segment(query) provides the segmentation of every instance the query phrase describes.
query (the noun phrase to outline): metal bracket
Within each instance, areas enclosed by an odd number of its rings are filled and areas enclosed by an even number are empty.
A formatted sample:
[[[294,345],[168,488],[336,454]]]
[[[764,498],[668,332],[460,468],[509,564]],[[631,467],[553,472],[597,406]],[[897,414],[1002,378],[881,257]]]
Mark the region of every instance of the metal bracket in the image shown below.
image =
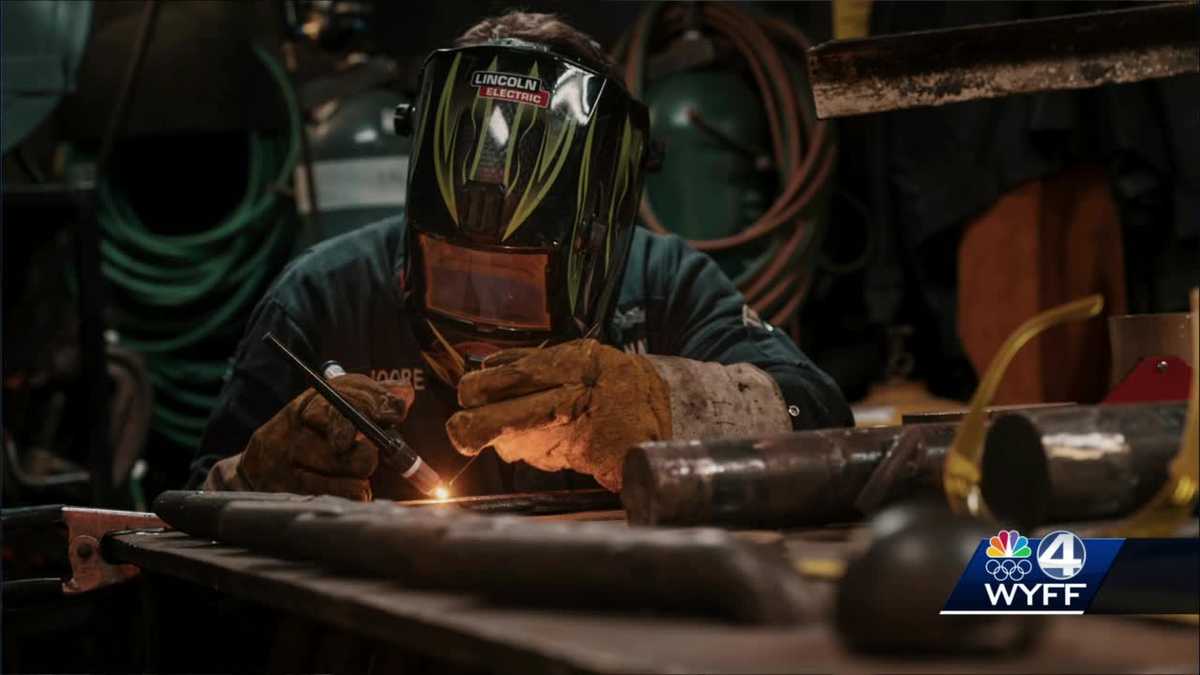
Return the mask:
[[[127,530],[161,529],[168,526],[154,514],[148,513],[88,508],[62,507],[60,516],[68,531],[68,554],[72,570],[72,577],[61,585],[64,595],[80,594],[125,581],[139,574],[140,570],[137,566],[129,564],[113,564],[106,561],[101,553],[100,543],[107,534]]]

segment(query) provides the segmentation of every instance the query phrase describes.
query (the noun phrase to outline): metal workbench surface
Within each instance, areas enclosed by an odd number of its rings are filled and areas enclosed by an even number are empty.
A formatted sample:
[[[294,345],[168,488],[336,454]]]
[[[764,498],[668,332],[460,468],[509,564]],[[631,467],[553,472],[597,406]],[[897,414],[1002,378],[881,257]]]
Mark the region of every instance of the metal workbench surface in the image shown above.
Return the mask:
[[[689,617],[667,617],[625,613],[504,606],[469,595],[407,589],[393,582],[333,574],[306,563],[283,560],[173,532],[142,532],[112,536],[105,554],[141,566],[146,572],[173,577],[315,620],[413,652],[500,671],[523,672],[723,672],[768,673],[829,672],[1196,672],[1200,667],[1200,634],[1195,626],[1155,620],[1090,616],[1048,617],[1037,645],[1017,656],[970,659],[871,659],[847,653],[827,622],[791,627],[756,627]]]

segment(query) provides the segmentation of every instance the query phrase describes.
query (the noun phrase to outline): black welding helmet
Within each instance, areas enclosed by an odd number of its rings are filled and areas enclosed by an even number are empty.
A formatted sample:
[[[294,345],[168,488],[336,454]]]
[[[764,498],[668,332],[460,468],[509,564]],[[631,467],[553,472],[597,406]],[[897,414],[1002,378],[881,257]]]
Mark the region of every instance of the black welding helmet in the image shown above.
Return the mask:
[[[508,39],[482,45],[435,51],[425,60],[417,105],[410,118],[414,136],[407,197],[408,228],[406,286],[412,306],[420,315],[418,331],[429,352],[447,352],[460,368],[499,348],[536,345],[596,334],[610,312],[629,249],[642,188],[649,124],[646,107],[600,70],[527,42]]]

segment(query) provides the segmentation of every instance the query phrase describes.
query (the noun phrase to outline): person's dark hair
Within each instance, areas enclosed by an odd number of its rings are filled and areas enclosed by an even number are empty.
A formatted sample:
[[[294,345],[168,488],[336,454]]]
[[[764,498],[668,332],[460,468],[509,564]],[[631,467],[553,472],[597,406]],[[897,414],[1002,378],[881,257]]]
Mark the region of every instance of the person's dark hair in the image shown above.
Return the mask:
[[[543,45],[564,56],[575,59],[584,64],[597,69],[611,78],[620,80],[621,76],[614,62],[598,43],[585,33],[568,24],[555,14],[513,11],[499,16],[487,18],[468,29],[454,41],[456,47],[473,46],[507,38],[512,38]]]

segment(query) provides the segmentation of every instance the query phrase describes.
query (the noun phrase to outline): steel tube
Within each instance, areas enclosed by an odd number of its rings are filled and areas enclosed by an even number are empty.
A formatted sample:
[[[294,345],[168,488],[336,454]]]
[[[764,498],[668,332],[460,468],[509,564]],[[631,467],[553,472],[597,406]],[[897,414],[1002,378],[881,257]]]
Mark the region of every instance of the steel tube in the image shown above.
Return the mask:
[[[779,551],[742,541],[722,530],[629,528],[609,523],[546,522],[511,516],[485,516],[459,511],[408,508],[385,502],[361,503],[329,497],[262,500],[256,495],[231,496],[215,493],[164,493],[155,506],[162,519],[185,532],[287,559],[309,561],[340,572],[390,579],[410,587],[457,590],[523,604],[562,604],[700,611],[750,623],[789,624],[813,618],[819,604],[812,587],[799,577]]]
[[[895,427],[818,430],[758,438],[654,443],[634,447],[625,460],[622,499],[630,523],[654,525],[718,525],[748,527],[778,527],[816,525],[856,520],[887,504],[919,492],[939,492],[944,456],[955,435],[956,424],[926,424]],[[994,413],[986,438],[981,487],[984,499],[997,517],[1026,527],[1046,522],[1114,517],[1129,512],[1152,495],[1165,478],[1168,463],[1178,450],[1185,413],[1182,403],[1034,408]]]
[[[1152,496],[1165,480],[1169,463],[1180,448],[1186,411],[1184,403],[1086,406],[1005,414],[994,419],[987,433],[982,464],[981,494],[995,517],[1027,527],[1049,522],[1111,518],[1129,513]]]
[[[331,501],[339,503],[345,500],[329,497],[303,496],[289,493],[184,491],[164,491],[155,500],[153,507],[155,513],[173,528],[204,539],[217,539],[220,513],[234,502],[262,501],[294,503],[324,502]]]
[[[689,441],[643,444],[630,451],[624,465],[622,498],[630,523],[683,525],[710,524],[756,527],[775,527],[822,524],[859,519],[864,514],[856,501],[888,454],[904,459],[889,463],[889,476],[872,482],[872,508],[939,476],[941,459],[953,438],[954,424],[933,424],[894,427],[815,430],[768,437],[709,441]]]

